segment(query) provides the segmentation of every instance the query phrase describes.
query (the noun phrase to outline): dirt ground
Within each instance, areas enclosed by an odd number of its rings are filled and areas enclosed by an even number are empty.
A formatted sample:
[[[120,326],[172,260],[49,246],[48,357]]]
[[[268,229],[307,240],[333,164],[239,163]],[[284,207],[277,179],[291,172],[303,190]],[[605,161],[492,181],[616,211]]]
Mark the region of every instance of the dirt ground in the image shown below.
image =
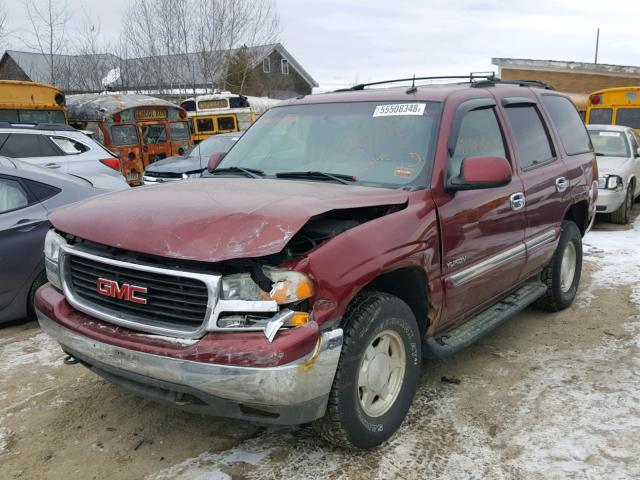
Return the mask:
[[[309,428],[269,428],[240,422],[188,414],[144,400],[105,382],[80,366],[63,366],[61,350],[31,323],[0,328],[0,478],[5,479],[182,479],[187,480],[313,478],[563,479],[568,478],[609,479],[640,478],[640,267],[640,205],[635,205],[633,226],[619,227],[599,222],[585,240],[585,266],[579,296],[572,308],[554,315],[528,309],[470,348],[444,361],[426,363],[422,382],[407,421],[392,440],[374,451],[361,453],[342,451],[320,443]]]

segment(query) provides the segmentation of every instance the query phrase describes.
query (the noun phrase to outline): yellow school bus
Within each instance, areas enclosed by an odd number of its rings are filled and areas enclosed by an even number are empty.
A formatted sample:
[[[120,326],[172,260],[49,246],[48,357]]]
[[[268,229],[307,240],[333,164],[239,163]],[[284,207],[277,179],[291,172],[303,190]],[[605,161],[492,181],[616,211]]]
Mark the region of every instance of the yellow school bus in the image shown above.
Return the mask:
[[[589,101],[587,107],[586,124],[604,124],[628,126],[640,131],[640,86],[638,87],[620,87],[600,90],[592,93],[589,97]]]
[[[48,123],[67,123],[67,115],[65,105],[65,95],[58,89],[50,85],[24,81],[0,80],[0,122],[37,124]]]

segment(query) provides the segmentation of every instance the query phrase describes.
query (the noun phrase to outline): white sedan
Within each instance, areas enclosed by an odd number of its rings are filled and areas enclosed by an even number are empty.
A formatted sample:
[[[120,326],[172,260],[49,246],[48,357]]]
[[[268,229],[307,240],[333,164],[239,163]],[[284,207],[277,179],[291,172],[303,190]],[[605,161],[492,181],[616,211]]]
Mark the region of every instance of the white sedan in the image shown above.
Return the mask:
[[[599,193],[597,203],[597,213],[608,214],[610,221],[620,224],[625,224],[629,222],[632,206],[635,200],[640,194],[640,186],[637,181],[640,177],[640,138],[633,128],[614,125],[600,125],[594,124],[587,127],[597,158],[599,177]]]

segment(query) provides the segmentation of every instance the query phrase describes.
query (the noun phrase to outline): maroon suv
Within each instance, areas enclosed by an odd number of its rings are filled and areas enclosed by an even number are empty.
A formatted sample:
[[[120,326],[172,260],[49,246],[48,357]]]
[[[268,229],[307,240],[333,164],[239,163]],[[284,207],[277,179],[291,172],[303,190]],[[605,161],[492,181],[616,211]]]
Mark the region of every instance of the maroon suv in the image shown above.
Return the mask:
[[[596,161],[586,129],[570,99],[537,82],[507,82],[491,79],[454,84],[380,89],[360,85],[347,91],[296,98],[271,109],[254,124],[207,178],[133,190],[92,199],[53,212],[45,249],[49,283],[38,291],[36,303],[42,328],[58,341],[67,354],[100,375],[135,392],[197,412],[282,424],[316,423],[322,435],[334,442],[368,449],[388,439],[404,420],[419,382],[422,358],[440,358],[459,350],[532,303],[549,312],[567,308],[576,296],[582,266],[582,239],[594,215],[597,186]]]

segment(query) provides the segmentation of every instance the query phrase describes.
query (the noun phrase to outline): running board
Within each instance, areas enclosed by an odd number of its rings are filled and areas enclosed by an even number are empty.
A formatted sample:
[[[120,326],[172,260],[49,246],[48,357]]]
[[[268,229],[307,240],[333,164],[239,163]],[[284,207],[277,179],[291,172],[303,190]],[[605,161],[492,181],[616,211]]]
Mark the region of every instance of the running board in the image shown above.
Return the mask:
[[[546,293],[547,286],[540,282],[525,283],[521,288],[460,325],[437,335],[426,339],[422,346],[422,354],[425,359],[441,359],[458,351],[468,346],[484,335],[497,327],[509,318],[521,311]]]

